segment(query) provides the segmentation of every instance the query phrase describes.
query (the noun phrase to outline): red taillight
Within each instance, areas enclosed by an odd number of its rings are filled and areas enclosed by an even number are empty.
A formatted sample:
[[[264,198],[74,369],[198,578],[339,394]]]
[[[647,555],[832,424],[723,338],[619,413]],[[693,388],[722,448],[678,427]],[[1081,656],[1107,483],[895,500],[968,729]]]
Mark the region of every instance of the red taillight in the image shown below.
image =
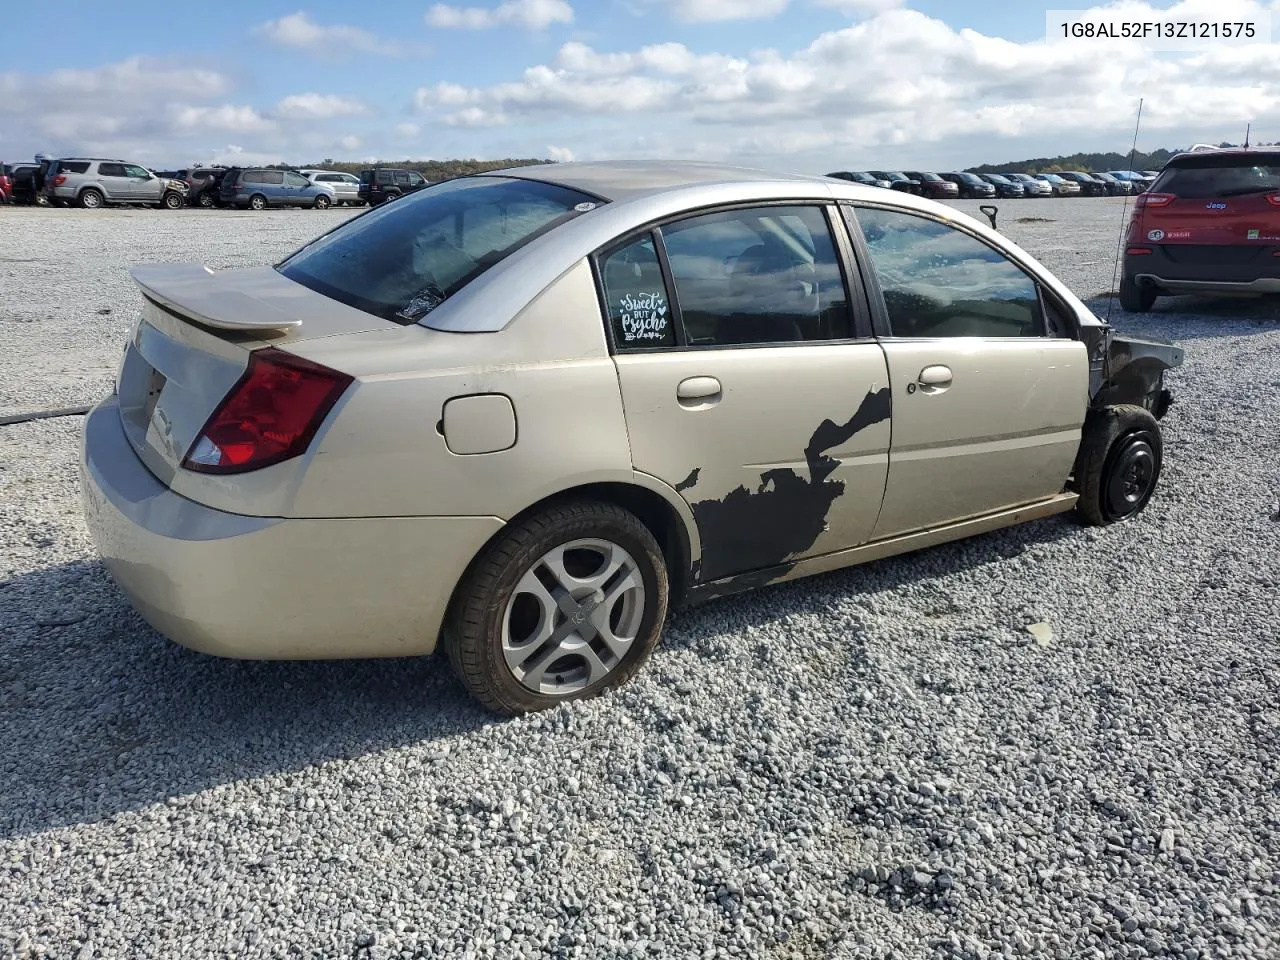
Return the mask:
[[[272,347],[251,352],[247,369],[208,420],[185,457],[181,466],[194,472],[226,474],[256,470],[297,456],[305,451],[325,417],[354,378]]]
[[[1137,207],[1159,207],[1167,205],[1177,198],[1174,194],[1144,192],[1138,195],[1135,202]]]
[[[1148,255],[1153,253],[1152,248],[1144,247],[1129,247],[1125,250],[1127,255]]]
[[[59,186],[63,185],[66,181],[67,177],[64,175],[57,175],[54,179],[54,185]]]
[[[1266,197],[1268,203],[1274,206],[1280,206],[1280,193],[1276,194],[1271,194]]]

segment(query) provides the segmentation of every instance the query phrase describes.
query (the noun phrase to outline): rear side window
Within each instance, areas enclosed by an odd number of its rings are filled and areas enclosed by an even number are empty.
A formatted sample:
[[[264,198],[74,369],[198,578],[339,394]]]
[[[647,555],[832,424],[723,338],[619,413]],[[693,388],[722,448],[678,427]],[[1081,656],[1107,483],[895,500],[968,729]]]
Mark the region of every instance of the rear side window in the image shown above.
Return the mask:
[[[260,171],[260,182],[264,184],[279,185],[284,183],[284,175],[282,171],[268,171]]]
[[[1207,156],[1190,158],[1164,170],[1150,190],[1154,193],[1166,193],[1185,199],[1210,199],[1261,193],[1280,192],[1280,156]]]
[[[594,198],[557,185],[499,177],[478,176],[461,178],[408,194],[402,199],[351,220],[298,251],[277,267],[283,275],[326,296],[384,318],[405,324],[419,321],[445,300],[531,240],[596,206]]]
[[[83,174],[87,172],[90,165],[88,161],[65,161],[58,163],[59,170],[70,173],[79,174]]]
[[[772,206],[720,212],[683,220],[661,228],[687,339],[690,346],[796,342],[849,338],[852,334],[852,320],[841,268],[824,209],[816,206]]]
[[[676,345],[675,329],[670,309],[669,295],[663,277],[652,234],[646,235],[601,258],[600,273],[608,320],[615,344],[620,350],[669,346]]]
[[[104,162],[99,164],[98,169],[99,176],[110,177],[126,177],[124,165],[119,163]]]
[[[376,172],[376,183],[380,185],[392,185],[395,181],[395,175],[393,171],[385,170],[380,170]]]
[[[1022,337],[1043,335],[1044,325],[1038,286],[1021,268],[992,247],[958,229],[924,217],[876,208],[859,208],[857,214],[888,313],[891,336],[914,338],[964,337]]]

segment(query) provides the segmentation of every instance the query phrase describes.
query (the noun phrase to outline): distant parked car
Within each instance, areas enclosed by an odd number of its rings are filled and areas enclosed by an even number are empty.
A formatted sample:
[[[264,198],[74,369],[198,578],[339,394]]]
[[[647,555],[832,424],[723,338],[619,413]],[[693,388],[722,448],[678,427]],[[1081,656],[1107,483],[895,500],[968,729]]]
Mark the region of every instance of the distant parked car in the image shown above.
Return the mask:
[[[923,189],[920,182],[909,177],[902,171],[876,171],[869,171],[874,177],[888,181],[891,189],[918,195],[923,195]]]
[[[1026,173],[1002,173],[1001,175],[1012,182],[1022,184],[1026,197],[1053,197],[1053,188],[1048,184]]]
[[[15,204],[46,206],[50,203],[39,188],[39,179],[41,175],[41,166],[37,162],[15,163],[10,168],[10,188],[11,202]]]
[[[1154,181],[1154,178],[1146,177],[1134,171],[1126,170],[1108,171],[1112,176],[1122,181],[1129,183],[1135,193],[1142,193],[1149,189]]]
[[[1091,174],[1080,171],[1066,171],[1059,174],[1063,179],[1080,184],[1081,195],[1091,197],[1108,195],[1108,188],[1105,182],[1094,178]]]
[[[1064,179],[1061,175],[1050,173],[1032,175],[1037,179],[1049,183],[1053,191],[1053,195],[1057,197],[1066,196],[1078,196],[1082,193],[1080,184]]]
[[[0,163],[0,203],[7,204],[11,202],[11,180],[8,165]]]
[[[841,171],[826,174],[826,176],[841,179],[868,186],[873,186],[888,189],[891,185],[888,180],[879,179],[868,172],[862,171]]]
[[[909,179],[917,181],[921,184],[921,195],[940,200],[957,199],[959,195],[959,186],[953,182],[942,177],[938,173],[915,171],[904,171]]]
[[[326,184],[333,188],[335,202],[339,205],[363,205],[367,202],[359,197],[360,178],[348,173],[335,171],[306,169],[298,172],[314,183]]]
[[[1149,178],[1153,181],[1159,177],[1161,171],[1149,170],[1139,171],[1143,176]]]
[[[959,197],[965,199],[990,199],[996,197],[996,189],[994,185],[984,180],[976,174],[965,172],[949,172],[939,174],[943,179],[957,184]]]
[[[1112,196],[1124,196],[1131,195],[1134,191],[1133,185],[1123,180],[1117,178],[1108,173],[1100,172],[1092,175],[1104,184],[1107,190],[1107,195]]]
[[[47,173],[44,191],[50,202],[60,205],[77,205],[86,209],[94,209],[113,204],[142,204],[177,210],[185,205],[187,187],[184,182],[156,176],[142,166],[122,161],[92,158],[64,158],[52,162]]]
[[[190,170],[187,179],[189,189],[187,199],[191,206],[209,208],[221,205],[219,192],[222,179],[229,169],[221,166],[194,168]]]
[[[244,209],[261,210],[275,206],[326,209],[335,202],[335,193],[331,185],[313,183],[301,174],[286,170],[233,167],[227,171],[220,183],[219,198],[221,205]]]
[[[358,199],[374,206],[410,193],[428,185],[426,179],[416,171],[403,169],[375,167],[361,171],[358,192]]]
[[[979,174],[983,179],[994,186],[999,198],[1021,198],[1025,196],[1026,192],[1022,184],[1010,180],[999,174]]]

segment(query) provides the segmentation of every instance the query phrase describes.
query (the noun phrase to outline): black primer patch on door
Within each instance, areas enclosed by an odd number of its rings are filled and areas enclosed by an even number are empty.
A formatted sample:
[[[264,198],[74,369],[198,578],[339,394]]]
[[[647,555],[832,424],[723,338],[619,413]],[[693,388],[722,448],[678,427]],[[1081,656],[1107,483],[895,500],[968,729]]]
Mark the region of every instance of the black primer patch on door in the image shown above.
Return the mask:
[[[760,474],[760,484],[754,492],[741,485],[719,500],[705,500],[691,504],[702,542],[702,556],[697,578],[704,583],[737,573],[782,565],[786,560],[811,548],[825,528],[827,516],[834,501],[845,492],[845,482],[828,479],[840,463],[825,452],[846,442],[864,428],[889,419],[891,410],[891,390],[887,387],[868,393],[853,416],[841,425],[827,418],[814,431],[805,450],[809,474],[808,480],[789,468],[774,468]]]
[[[686,478],[675,485],[674,489],[678,492],[682,492],[691,489],[697,484],[700,472],[700,468],[694,468]]]

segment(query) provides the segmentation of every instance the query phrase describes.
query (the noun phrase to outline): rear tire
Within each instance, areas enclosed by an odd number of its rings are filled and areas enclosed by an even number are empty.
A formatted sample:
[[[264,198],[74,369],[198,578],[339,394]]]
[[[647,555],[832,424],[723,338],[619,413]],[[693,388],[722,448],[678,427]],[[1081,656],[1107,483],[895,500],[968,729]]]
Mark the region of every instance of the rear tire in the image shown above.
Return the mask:
[[[1157,296],[1155,289],[1148,285],[1139,285],[1132,279],[1128,277],[1122,277],[1119,289],[1119,301],[1122,308],[1128,312],[1137,313],[1149,312],[1155,301]]]
[[[510,715],[546,709],[564,702],[596,696],[626,683],[648,659],[660,636],[668,608],[668,575],[662,551],[649,529],[634,515],[609,502],[580,500],[548,507],[512,524],[474,561],[455,593],[444,628],[444,645],[455,672],[471,694],[492,712]]]
[[[256,211],[261,211],[266,209],[267,205],[267,200],[263,195],[255,194],[249,198],[248,205],[249,209]]]
[[[1103,526],[1129,519],[1145,508],[1157,485],[1162,467],[1163,448],[1161,432],[1155,417],[1144,407],[1126,404],[1106,407],[1091,412],[1086,421],[1074,472],[1074,485],[1080,497],[1077,507],[1078,515],[1086,525]]]
[[[103,206],[104,200],[102,193],[93,188],[86,188],[79,196],[79,203],[82,208],[87,209],[97,209]]]

